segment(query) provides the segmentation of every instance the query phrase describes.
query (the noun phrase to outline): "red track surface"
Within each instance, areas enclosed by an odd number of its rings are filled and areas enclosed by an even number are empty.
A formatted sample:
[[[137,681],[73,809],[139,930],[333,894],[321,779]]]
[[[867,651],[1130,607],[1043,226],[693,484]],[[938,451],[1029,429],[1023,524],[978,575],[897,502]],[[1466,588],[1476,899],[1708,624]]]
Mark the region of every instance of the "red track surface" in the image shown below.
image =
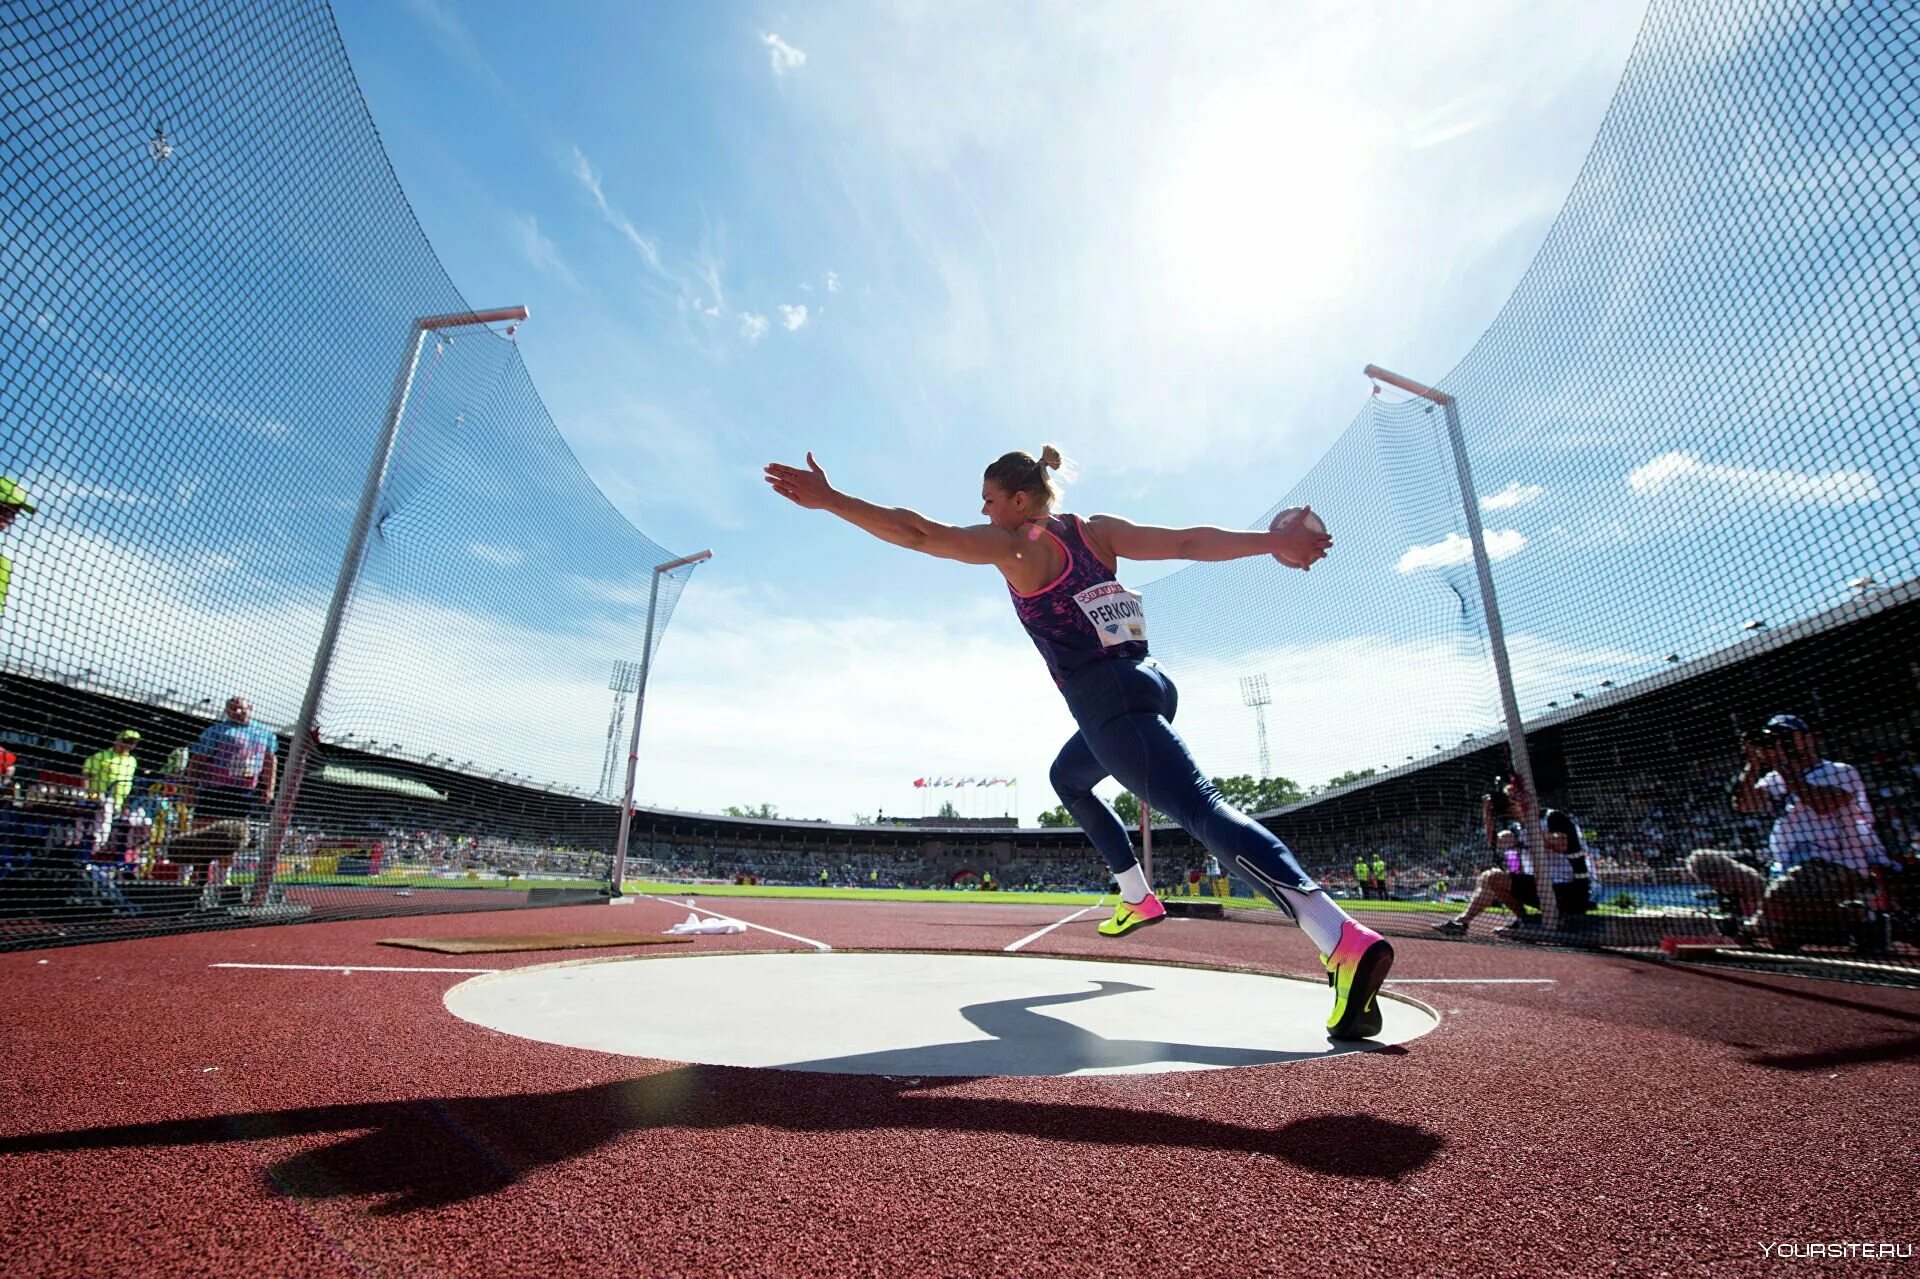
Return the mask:
[[[464,975],[210,969],[211,962],[503,968],[573,956],[551,953],[444,956],[377,947],[379,937],[665,927],[685,911],[645,901],[638,905],[291,926],[0,955],[5,1111],[0,1139],[0,1257],[8,1274],[1252,1274],[1632,1274],[1819,1273],[1822,1262],[1767,1260],[1766,1242],[1917,1241],[1919,993],[1664,967],[1625,959],[1423,941],[1402,942],[1394,977],[1553,977],[1556,985],[1408,985],[1444,1019],[1407,1047],[1283,1066],[1157,1076],[907,1082],[650,1063],[519,1040],[451,1018],[440,997]],[[756,901],[718,903],[744,919],[846,948],[999,949],[1068,913],[1064,907]],[[1117,945],[1096,937],[1092,914],[1029,945],[1027,953],[1114,954],[1311,974],[1315,958],[1293,928],[1176,919]],[[796,943],[755,932],[698,940],[701,949],[796,949]],[[1854,1261],[1833,1272],[1891,1271],[1900,1263]],[[672,1017],[673,1009],[632,1008],[608,1016]]]

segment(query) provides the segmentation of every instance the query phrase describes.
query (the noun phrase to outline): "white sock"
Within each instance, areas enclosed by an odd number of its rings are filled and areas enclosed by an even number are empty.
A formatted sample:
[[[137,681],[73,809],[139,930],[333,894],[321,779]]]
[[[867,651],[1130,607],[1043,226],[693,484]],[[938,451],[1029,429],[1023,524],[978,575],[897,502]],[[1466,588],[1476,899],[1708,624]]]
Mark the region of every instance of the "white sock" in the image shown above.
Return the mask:
[[[1150,888],[1140,865],[1136,861],[1134,865],[1116,875],[1123,901],[1129,904],[1137,904],[1150,894]]]
[[[1343,924],[1351,918],[1321,889],[1308,894],[1282,887],[1277,890],[1284,894],[1287,903],[1292,909],[1302,929],[1323,955],[1330,955],[1338,944]]]

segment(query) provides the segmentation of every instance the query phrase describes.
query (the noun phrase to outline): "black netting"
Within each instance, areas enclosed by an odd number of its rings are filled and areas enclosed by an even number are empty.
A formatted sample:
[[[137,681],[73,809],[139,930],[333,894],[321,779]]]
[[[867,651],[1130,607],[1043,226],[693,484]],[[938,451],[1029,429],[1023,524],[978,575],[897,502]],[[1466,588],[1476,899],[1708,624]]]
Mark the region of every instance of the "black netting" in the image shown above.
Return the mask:
[[[1920,29],[1905,5],[1657,1],[1584,169],[1541,251],[1500,316],[1438,388],[1456,397],[1523,721],[1545,801],[1578,819],[1597,877],[1597,910],[1547,935],[1626,946],[1714,936],[1748,957],[1816,956],[1830,968],[1916,956],[1915,838],[1920,837],[1920,670],[1911,661],[1920,578],[1920,430],[1916,429],[1915,183],[1920,167]],[[1284,504],[1311,501],[1337,533],[1336,554],[1304,581],[1266,562],[1192,567],[1150,591],[1158,645],[1183,685],[1182,726],[1216,772],[1255,772],[1258,735],[1237,681],[1266,677],[1272,770],[1320,793],[1270,819],[1316,873],[1351,891],[1357,862],[1385,861],[1390,901],[1362,900],[1375,918],[1418,929],[1460,913],[1483,871],[1506,860],[1487,845],[1479,799],[1511,766],[1444,412],[1432,401],[1386,386]],[[1779,713],[1805,718],[1819,758],[1855,766],[1804,782],[1859,783],[1873,815],[1842,835],[1835,819],[1736,811],[1729,796],[1747,736]],[[1498,906],[1473,933],[1509,918]]]
[[[396,182],[325,3],[31,3],[0,3],[0,460],[13,521],[0,548],[0,749],[16,759],[0,812],[0,928],[18,941],[323,913],[452,908],[528,901],[525,884],[584,889],[607,880],[618,809],[603,799],[610,672],[642,660],[654,568],[675,558],[616,513],[568,452],[506,331],[446,322],[427,334],[315,726],[290,831],[270,868],[266,764],[233,727],[205,736],[235,695],[275,738],[278,789],[365,478],[419,317],[467,313]],[[653,613],[656,649],[687,574],[663,574]],[[113,744],[126,729],[141,737],[125,756]]]

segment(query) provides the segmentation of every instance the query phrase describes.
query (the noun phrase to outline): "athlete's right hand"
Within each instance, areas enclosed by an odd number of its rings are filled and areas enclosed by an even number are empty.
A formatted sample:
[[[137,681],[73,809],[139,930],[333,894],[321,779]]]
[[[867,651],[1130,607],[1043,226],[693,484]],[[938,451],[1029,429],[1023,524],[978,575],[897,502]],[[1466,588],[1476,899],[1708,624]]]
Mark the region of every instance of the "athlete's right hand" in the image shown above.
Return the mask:
[[[1304,570],[1325,557],[1333,542],[1324,524],[1308,505],[1301,508],[1290,508],[1277,514],[1270,528],[1273,541],[1272,556],[1287,566]]]
[[[770,463],[765,468],[765,479],[776,493],[806,509],[824,509],[835,494],[825,471],[816,463],[810,451],[806,456],[807,470],[802,470],[777,463]]]

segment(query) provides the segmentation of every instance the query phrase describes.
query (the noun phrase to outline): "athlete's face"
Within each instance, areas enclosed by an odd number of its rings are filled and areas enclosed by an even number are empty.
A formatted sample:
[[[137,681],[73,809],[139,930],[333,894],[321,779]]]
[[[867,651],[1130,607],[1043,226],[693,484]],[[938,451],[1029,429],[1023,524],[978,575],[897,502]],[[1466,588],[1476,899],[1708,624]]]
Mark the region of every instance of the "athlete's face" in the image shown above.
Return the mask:
[[[1016,529],[1034,513],[1028,495],[1023,492],[1010,495],[995,482],[986,479],[982,488],[982,515],[997,527],[1010,531]]]

